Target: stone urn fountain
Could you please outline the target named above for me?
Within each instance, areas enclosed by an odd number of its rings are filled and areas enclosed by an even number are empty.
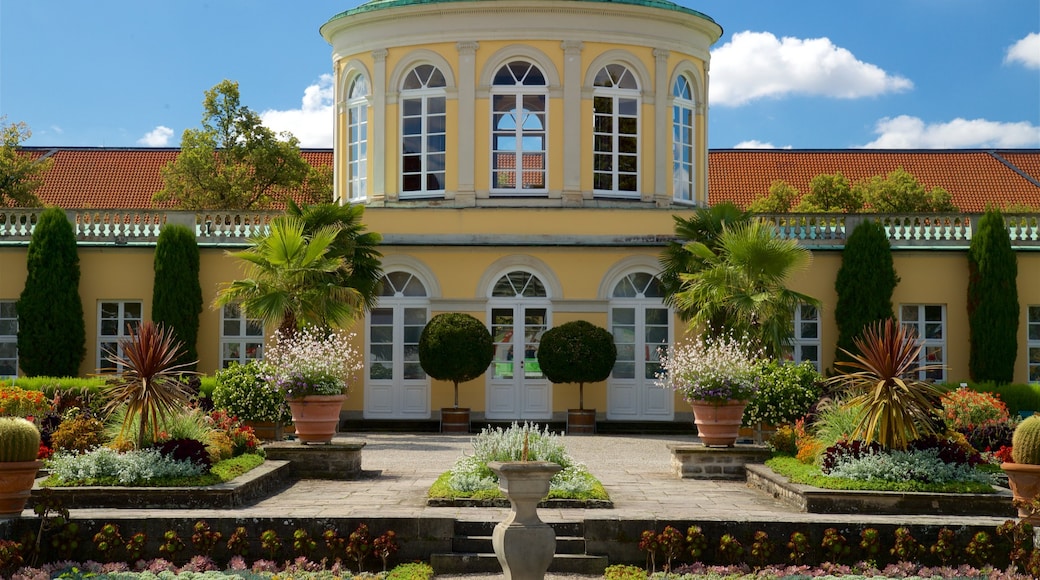
[[[492,462],[487,465],[498,477],[500,488],[510,501],[512,510],[505,520],[496,525],[491,539],[494,551],[502,567],[506,580],[526,580],[543,579],[554,557],[556,543],[555,532],[549,525],[539,519],[536,506],[548,494],[551,477],[563,468],[556,463],[539,461],[517,461],[513,462]]]

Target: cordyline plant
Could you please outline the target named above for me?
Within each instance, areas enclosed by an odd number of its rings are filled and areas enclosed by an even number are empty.
[[[151,441],[157,440],[161,430],[159,424],[165,425],[169,416],[180,411],[192,396],[192,392],[182,377],[199,373],[189,370],[199,361],[177,364],[183,350],[183,344],[175,338],[173,331],[147,320],[136,329],[130,329],[128,336],[120,341],[121,353],[110,353],[107,360],[123,371],[108,380],[103,392],[108,401],[105,410],[109,415],[125,405],[126,411],[119,436],[125,439],[137,420],[138,426],[135,443],[139,449],[150,440],[146,437],[151,430]]]
[[[931,411],[940,407],[941,391],[930,384],[917,378],[921,372],[935,369],[936,365],[918,365],[921,348],[913,331],[889,318],[869,325],[861,336],[854,341],[858,354],[846,351],[850,361],[836,361],[835,366],[848,372],[830,378],[829,382],[845,387],[854,396],[847,402],[851,406],[860,406],[861,412],[851,437],[869,442],[875,440],[885,448],[905,450],[910,441],[937,433]]]

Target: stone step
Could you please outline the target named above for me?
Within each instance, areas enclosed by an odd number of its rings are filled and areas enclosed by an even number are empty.
[[[498,522],[492,521],[462,520],[456,520],[454,526],[454,532],[455,536],[491,536]],[[584,523],[579,521],[577,522],[549,522],[550,527],[552,527],[557,537],[584,537]]]
[[[454,553],[450,554],[431,554],[430,562],[435,574],[503,573],[501,566],[494,553]],[[556,554],[548,571],[556,573],[602,575],[608,565],[608,558],[604,556],[595,556],[579,554]]]
[[[452,552],[457,553],[493,553],[492,536],[455,536],[452,541]],[[555,552],[560,555],[581,555],[585,554],[586,545],[584,537],[564,536],[557,536]]]

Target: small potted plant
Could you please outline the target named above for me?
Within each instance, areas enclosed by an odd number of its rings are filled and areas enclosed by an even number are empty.
[[[1040,496],[1040,416],[1034,415],[1023,420],[1015,429],[1012,439],[1011,455],[1012,461],[1002,463],[1001,468],[1007,475],[1015,502],[1019,507],[1019,516],[1035,524],[1040,522],[1040,514],[1036,514],[1029,505],[1033,498]]]
[[[481,321],[470,315],[462,313],[445,313],[432,317],[421,334],[418,347],[420,363],[424,371],[434,379],[452,381],[454,388],[454,407],[441,409],[441,432],[457,432],[468,433],[470,424],[470,408],[459,408],[459,384],[479,377],[487,370],[494,357],[494,344],[490,333]]]
[[[214,406],[237,418],[253,429],[258,437],[265,440],[281,440],[283,436],[283,427],[291,421],[291,412],[284,394],[268,383],[264,377],[262,363],[251,361],[245,364],[234,363],[216,373],[216,385],[212,394]]]
[[[40,447],[40,432],[32,422],[20,417],[0,417],[0,517],[16,517],[20,516],[29,497],[36,476],[43,463],[37,459]]]
[[[266,351],[263,363],[263,375],[275,389],[284,395],[288,403],[298,439],[302,443],[330,443],[338,428],[341,408],[347,396],[348,388],[353,377],[363,366],[363,359],[352,343],[354,335],[313,327],[305,327],[291,336],[285,336],[276,331],[274,344]]]
[[[661,356],[662,371],[657,381],[657,385],[678,391],[692,408],[699,437],[705,446],[733,447],[738,436],[744,409],[759,388],[757,375],[759,355],[737,339],[725,336],[714,338],[701,338],[676,345],[670,352]]]
[[[540,341],[537,356],[540,368],[547,378],[554,383],[579,383],[579,409],[568,409],[567,434],[591,434],[595,432],[596,409],[584,409],[583,389],[584,384],[604,381],[611,373],[617,357],[617,349],[611,333],[584,320],[579,320],[566,323],[545,332]]]

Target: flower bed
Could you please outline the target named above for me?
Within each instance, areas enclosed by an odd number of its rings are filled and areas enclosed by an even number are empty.
[[[559,437],[548,430],[540,431],[526,423],[522,428],[515,423],[508,429],[485,429],[473,439],[474,454],[459,457],[451,470],[441,475],[428,492],[428,504],[436,506],[451,505],[497,505],[508,506],[508,501],[498,488],[497,478],[486,464],[495,461],[547,461],[559,464],[564,468],[553,477],[547,498],[555,507],[612,507],[608,495],[599,481],[581,464],[574,461],[567,453]],[[559,502],[573,502],[575,505]]]

